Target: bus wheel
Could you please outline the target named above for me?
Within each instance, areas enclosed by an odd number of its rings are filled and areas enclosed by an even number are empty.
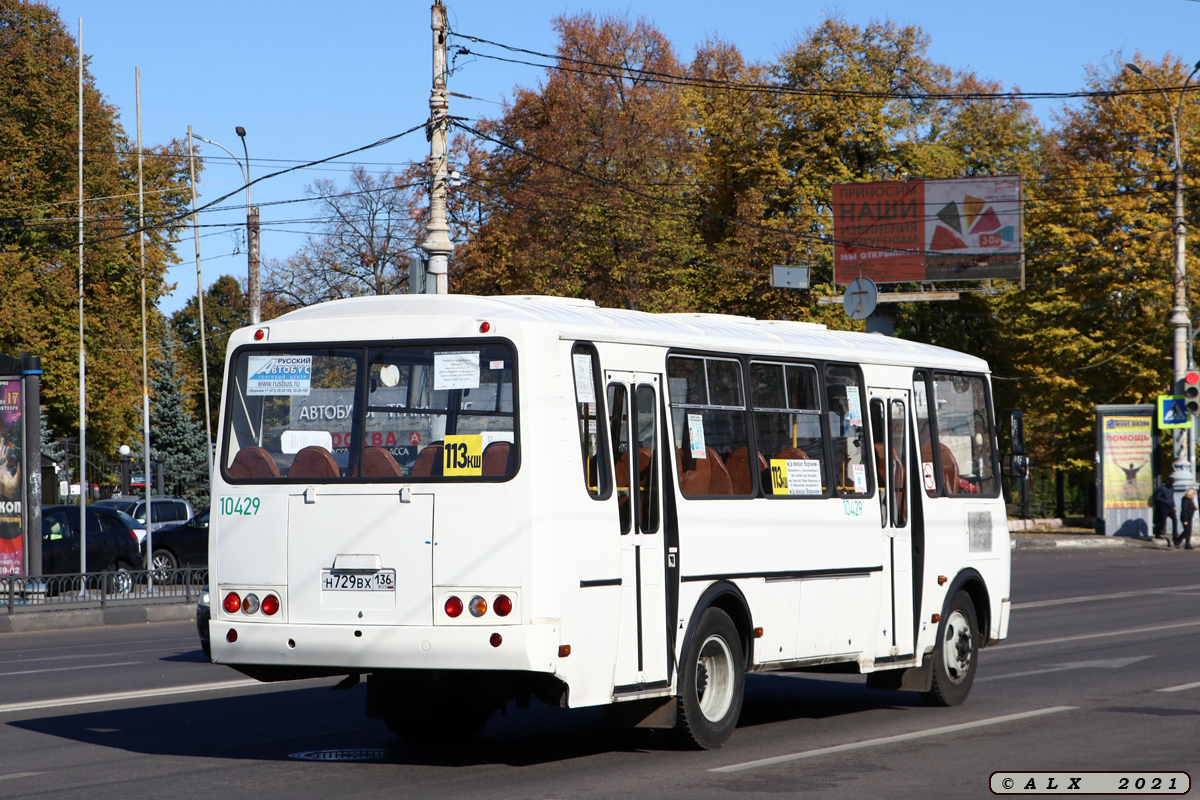
[[[703,613],[682,663],[679,678],[680,692],[677,709],[676,736],[686,747],[701,749],[716,749],[722,746],[732,734],[740,714],[743,699],[744,667],[741,639],[735,626],[727,614],[718,608],[710,607]]]
[[[962,704],[969,694],[976,673],[979,642],[979,636],[976,613],[970,596],[964,591],[957,591],[939,627],[937,643],[934,650],[934,663],[931,689],[921,695],[930,706],[952,706]]]

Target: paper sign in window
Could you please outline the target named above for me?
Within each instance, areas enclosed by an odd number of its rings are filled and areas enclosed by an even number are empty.
[[[777,495],[823,495],[820,471],[820,462],[812,459],[771,459],[770,468],[773,493]]]
[[[447,476],[482,476],[482,456],[483,444],[481,435],[475,435],[447,435],[444,440],[443,455],[443,474]]]
[[[845,386],[847,403],[846,424],[852,426],[863,427],[863,419],[858,386]]]
[[[688,414],[687,418],[689,434],[691,456],[696,459],[706,459],[706,446],[702,415],[698,414]]]
[[[592,403],[596,402],[591,355],[576,353],[573,357],[574,371],[576,387],[577,403]]]
[[[282,454],[295,454],[305,447],[310,446],[319,446],[330,452],[334,449],[332,433],[328,431],[310,430],[289,430],[282,432],[280,440]]]
[[[866,470],[865,466],[861,464],[853,464],[853,473],[855,493],[864,494],[868,491],[867,485]]]
[[[479,351],[459,351],[434,353],[434,391],[478,388],[480,384]]]

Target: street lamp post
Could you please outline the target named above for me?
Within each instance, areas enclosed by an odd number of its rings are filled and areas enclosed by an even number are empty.
[[[220,148],[230,155],[241,169],[246,187],[247,235],[248,274],[247,291],[250,316],[250,323],[255,325],[261,322],[261,292],[259,276],[258,211],[251,203],[248,150],[245,139],[246,131],[242,126],[236,126],[235,131],[243,143],[245,163],[225,146],[201,136],[193,134],[194,138]]]
[[[1189,365],[1189,333],[1190,321],[1186,290],[1186,273],[1185,250],[1186,230],[1184,216],[1184,171],[1179,124],[1187,91],[1190,87],[1192,79],[1200,69],[1198,61],[1179,90],[1179,102],[1173,105],[1170,97],[1158,81],[1134,63],[1125,64],[1129,70],[1153,83],[1165,100],[1172,128],[1174,151],[1174,216],[1173,225],[1175,249],[1175,266],[1173,279],[1174,299],[1169,321],[1173,329],[1173,375],[1172,394],[1179,390]],[[1182,494],[1195,486],[1194,445],[1194,426],[1187,429],[1187,436],[1174,436],[1174,453],[1173,479],[1177,505]]]

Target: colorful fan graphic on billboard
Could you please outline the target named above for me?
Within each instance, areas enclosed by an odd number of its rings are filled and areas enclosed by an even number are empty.
[[[835,185],[833,189],[835,282],[842,285],[860,277],[870,277],[877,283],[936,280],[1021,279],[1023,274],[1021,190],[1020,176]]]

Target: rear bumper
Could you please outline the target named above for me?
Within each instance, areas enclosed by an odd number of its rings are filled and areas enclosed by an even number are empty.
[[[378,669],[506,670],[556,673],[560,636],[558,623],[535,623],[491,627],[479,626],[433,626],[395,627],[371,625],[362,627],[233,622],[213,619],[210,625],[213,662],[221,664],[327,668],[347,672],[368,672]],[[236,630],[236,642],[226,641],[229,629]],[[503,640],[497,647],[490,644],[494,632]]]

